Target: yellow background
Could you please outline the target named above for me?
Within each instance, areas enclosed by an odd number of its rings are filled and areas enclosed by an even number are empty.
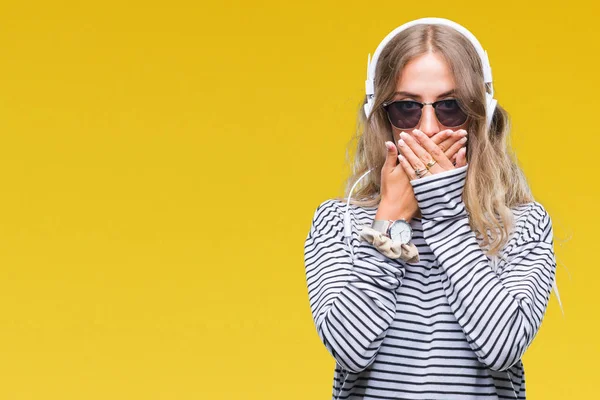
[[[344,157],[363,95],[367,56],[390,30],[412,19],[429,16],[450,18],[472,30],[487,50],[493,70],[497,100],[512,114],[513,144],[537,198],[549,210],[555,225],[559,288],[565,311],[564,319],[553,293],[541,330],[524,358],[528,399],[592,399],[597,391],[598,333],[598,167],[598,69],[599,11],[593,0],[555,8],[551,3],[456,1],[401,2],[319,1],[131,2],[110,0],[101,2],[42,2],[2,1],[0,11],[0,399],[328,399],[331,395],[334,361],[319,340],[311,318],[304,275],[303,246],[316,205],[339,194],[348,169]]]

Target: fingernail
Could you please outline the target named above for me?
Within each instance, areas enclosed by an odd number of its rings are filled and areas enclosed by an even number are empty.
[[[392,147],[391,146],[395,145],[390,141],[386,141],[385,144],[386,147],[389,151]]]
[[[399,153],[398,158],[400,161],[404,161],[404,157],[400,154]]]
[[[460,135],[465,136],[467,135],[467,132],[465,130],[461,130],[460,133]]]
[[[464,137],[460,139],[459,142],[460,143],[465,143],[467,141],[467,137]]]
[[[401,137],[406,138],[408,137],[408,134],[405,132],[401,132],[400,135]]]
[[[401,147],[405,146],[405,143],[401,138],[398,142],[400,146],[403,146]]]

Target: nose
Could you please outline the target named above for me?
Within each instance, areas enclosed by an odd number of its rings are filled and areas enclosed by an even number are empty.
[[[431,137],[435,134],[439,132],[441,128],[437,119],[433,106],[428,104],[422,108],[422,114],[421,119],[417,128],[424,133],[429,137]]]

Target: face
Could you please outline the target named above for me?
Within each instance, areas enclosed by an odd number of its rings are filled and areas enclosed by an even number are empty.
[[[413,100],[421,102],[432,102],[445,99],[456,98],[454,95],[443,95],[455,88],[454,79],[449,68],[443,59],[438,55],[434,53],[427,53],[412,60],[406,65],[396,85],[396,93],[392,100]],[[414,129],[419,129],[430,137],[443,130],[448,129],[455,131],[462,129],[467,129],[467,122],[458,127],[446,127],[440,124],[435,115],[434,107],[427,105],[422,108],[422,115],[421,119],[416,127],[408,130],[401,130],[392,126],[395,142],[397,143],[400,138],[400,134],[402,131],[409,133]]]

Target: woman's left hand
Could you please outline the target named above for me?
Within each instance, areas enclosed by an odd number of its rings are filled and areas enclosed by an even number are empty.
[[[442,149],[430,138],[419,130],[415,129],[409,134],[404,132],[400,133],[401,139],[399,142],[401,152],[405,159],[400,161],[405,171],[411,180],[412,180],[461,167],[466,165],[466,148],[464,145],[456,154],[456,164],[455,166]],[[429,167],[429,172],[427,170],[426,164],[435,161],[434,165]],[[417,176],[415,170],[427,171]]]

